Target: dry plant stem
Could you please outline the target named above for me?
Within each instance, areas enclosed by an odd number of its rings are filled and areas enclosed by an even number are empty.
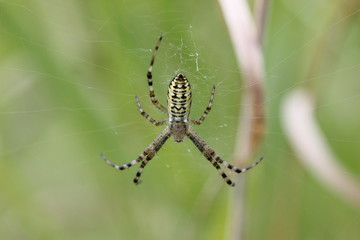
[[[316,177],[327,187],[352,204],[360,208],[360,183],[358,179],[356,179],[341,165],[339,160],[335,157],[322,134],[316,122],[313,111],[314,107],[313,102],[308,93],[304,90],[297,90],[286,97],[282,109],[282,120],[286,131],[285,131],[294,150],[306,169],[312,172],[314,177]]]
[[[269,4],[270,0],[256,0],[255,3],[255,22],[257,27],[258,33],[258,40],[259,44],[262,44],[263,39],[265,30],[267,15]]]
[[[258,37],[263,35],[257,31],[248,5],[246,0],[219,0],[219,2],[230,36],[239,66],[244,75],[246,90],[243,97],[241,115],[243,120],[238,123],[237,133],[234,156],[236,165],[240,166],[250,159],[261,141],[265,130],[263,98],[264,100],[263,85],[263,81],[264,75],[262,50],[260,37]],[[242,238],[245,213],[244,212],[244,182],[242,176],[238,177],[234,195],[230,200],[231,212],[229,213],[230,219],[228,235],[227,239],[234,239],[238,240]]]
[[[244,75],[246,90],[243,105],[242,114],[244,121],[239,121],[235,156],[236,164],[241,165],[244,161],[248,160],[260,142],[263,136],[265,126],[264,122],[263,93],[263,81],[264,75],[262,50],[261,45],[258,40],[259,32],[258,34],[246,0],[219,0],[232,42],[237,60],[239,64],[239,68],[243,71]]]
[[[357,207],[360,207],[360,182],[347,172],[341,164],[341,160],[335,157],[322,134],[313,115],[314,100],[309,95],[311,90],[318,86],[317,81],[309,81],[307,85],[307,91],[300,89],[288,95],[284,102],[283,109],[283,122],[290,142],[304,167],[312,173],[323,184],[338,195]],[[309,62],[309,68],[306,79],[317,79],[313,76],[321,76],[324,69],[329,69],[337,63],[339,49],[333,46],[342,46],[350,28],[352,23],[347,17],[354,14],[354,9],[358,9],[360,5],[359,1],[354,0],[350,1],[340,1],[334,5],[332,13],[329,17],[328,23],[337,22],[337,27],[321,35],[315,48],[314,54]]]

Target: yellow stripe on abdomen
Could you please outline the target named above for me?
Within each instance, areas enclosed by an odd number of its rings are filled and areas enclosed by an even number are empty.
[[[186,78],[183,74],[177,74],[174,78],[169,85],[167,97],[167,106],[169,117],[171,121],[187,121],[190,111],[192,94],[191,96],[191,88],[190,84]]]

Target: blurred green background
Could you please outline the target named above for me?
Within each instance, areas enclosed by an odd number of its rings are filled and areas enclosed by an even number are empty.
[[[218,86],[213,107],[204,124],[195,128],[223,158],[230,161],[233,155],[236,126],[239,119],[248,116],[239,116],[240,100],[245,88],[241,81],[242,75],[237,65],[220,9],[216,1],[132,1],[2,0],[0,4],[0,191],[0,239],[7,239],[228,239],[231,224],[229,216],[232,206],[228,204],[229,192],[234,191],[223,183],[217,172],[189,141],[179,144],[169,140],[144,171],[142,184],[134,186],[132,182],[137,166],[121,173],[107,166],[99,156],[102,151],[116,164],[124,164],[136,158],[162,129],[147,122],[138,112],[133,96],[138,95],[145,110],[157,120],[167,118],[150,103],[146,82],[146,72],[155,43],[161,34],[165,35],[154,68],[154,87],[160,101],[165,102],[166,88],[172,77],[179,72],[185,73],[191,82],[193,90],[193,105],[191,117],[198,118],[207,105],[212,85]],[[350,174],[360,176],[360,81],[360,22],[358,1],[310,1],[280,0],[271,2],[264,44],[267,77],[266,88],[267,129],[265,140],[256,157],[263,155],[266,161],[247,174],[245,230],[245,239],[357,239],[360,235],[360,211],[323,186],[300,164],[288,144],[280,120],[280,103],[288,92],[299,87],[307,87],[316,96],[317,118],[329,144]]]

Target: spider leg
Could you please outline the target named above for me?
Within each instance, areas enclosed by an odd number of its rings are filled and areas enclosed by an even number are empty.
[[[210,99],[208,105],[203,114],[200,118],[199,120],[192,120],[191,118],[190,122],[196,125],[200,125],[203,122],[210,111],[211,110],[214,97],[215,91],[215,84],[212,89],[211,96],[210,94]]]
[[[159,135],[157,138],[155,138],[153,142],[148,146],[144,152],[147,152],[147,156],[146,157],[142,162],[139,168],[133,181],[135,184],[139,184],[141,182],[140,179],[143,170],[147,164],[155,155],[161,148],[163,146],[170,136],[170,131],[168,127],[166,127]]]
[[[213,166],[217,168],[214,162],[219,166],[217,163],[219,163],[223,165],[229,169],[236,172],[237,173],[243,173],[249,170],[259,164],[263,159],[263,157],[262,157],[257,161],[251,165],[247,167],[243,168],[239,168],[225,161],[218,155],[215,152],[195,131],[191,126],[189,126],[187,131],[187,135],[204,156],[213,164]],[[227,178],[226,174],[219,169],[218,170],[220,174],[223,178],[229,185],[234,186],[235,184],[231,182],[231,180]]]
[[[263,157],[261,157],[254,163],[247,167],[243,168],[239,168],[234,166],[235,165],[230,164],[227,162],[223,160],[214,152],[213,156],[215,160],[219,163],[223,164],[223,165],[231,170],[235,171],[237,173],[243,173],[249,170],[259,164],[263,159]]]
[[[141,163],[141,164],[140,168],[138,170],[134,179],[133,180],[133,181],[136,185],[142,182],[140,179],[141,175],[143,170],[147,164],[151,159],[147,159],[145,160]]]
[[[162,125],[167,122],[167,120],[157,121],[155,120],[151,117],[143,110],[139,100],[137,96],[135,96],[135,97],[137,104],[138,107],[141,115],[143,116],[153,124],[156,126],[158,126]]]
[[[140,162],[144,159],[146,155],[145,156],[145,151],[140,155],[139,154],[138,158],[126,164],[122,165],[117,165],[113,163],[108,159],[107,159],[103,153],[100,154],[100,155],[106,163],[118,170],[123,170],[129,168],[134,165]]]
[[[145,167],[148,163],[155,155],[155,153],[151,156],[147,156],[146,159],[143,160],[138,170],[134,179],[133,180],[134,183],[137,184],[141,183],[141,179],[140,181],[141,175]],[[165,139],[164,143],[166,141]]]
[[[217,170],[223,179],[227,184],[231,186],[235,186],[235,183],[231,181],[222,169],[221,169],[219,164],[214,160],[210,157],[206,157],[205,154],[203,154],[212,164]]]
[[[162,111],[162,112],[167,113],[167,109],[159,102],[155,96],[154,89],[153,90],[152,72],[153,67],[157,53],[158,50],[162,39],[162,37],[161,35],[155,47],[147,73],[147,78],[150,94],[150,98],[152,102],[156,107]]]
[[[198,148],[205,158],[207,158],[218,171],[221,176],[226,183],[231,186],[235,186],[235,183],[231,181],[225,173],[220,167],[217,161],[213,158],[215,153],[213,149],[199,136],[191,126],[188,127],[187,135],[197,148]]]
[[[107,163],[111,166],[115,168],[115,169],[122,170],[129,168],[134,165],[140,162],[142,162],[142,163],[134,179],[134,183],[136,184],[140,183],[140,177],[143,170],[146,165],[155,155],[160,149],[166,141],[170,136],[170,132],[169,127],[166,127],[153,141],[144,151],[143,153],[139,155],[136,159],[126,164],[122,165],[117,165],[108,160],[102,152],[101,156],[104,160]]]

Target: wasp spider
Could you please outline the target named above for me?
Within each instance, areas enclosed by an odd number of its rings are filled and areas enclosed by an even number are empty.
[[[119,170],[123,170],[129,168],[134,165],[141,162],[140,168],[139,168],[133,181],[136,184],[140,183],[140,178],[144,168],[160,149],[168,139],[172,136],[175,142],[182,142],[186,136],[192,141],[202,154],[217,170],[225,182],[231,186],[235,186],[235,183],[230,180],[226,174],[221,168],[219,164],[221,164],[227,168],[237,173],[242,173],[254,167],[263,160],[261,159],[246,168],[238,168],[228,163],[218,156],[212,148],[199,136],[189,123],[200,125],[204,121],[212,106],[215,90],[215,86],[213,86],[208,105],[203,114],[198,120],[189,119],[189,115],[192,101],[192,96],[190,84],[185,76],[180,73],[175,76],[169,85],[167,95],[167,107],[164,106],[156,99],[153,87],[152,72],[154,62],[162,39],[162,35],[156,44],[147,73],[147,78],[150,94],[150,98],[153,104],[160,110],[168,115],[168,119],[160,121],[157,121],[148,115],[143,109],[137,96],[135,97],[138,108],[141,114],[155,126],[166,125],[165,129],[153,141],[135,160],[123,165],[116,165],[109,160],[101,153],[101,157],[111,166]]]

